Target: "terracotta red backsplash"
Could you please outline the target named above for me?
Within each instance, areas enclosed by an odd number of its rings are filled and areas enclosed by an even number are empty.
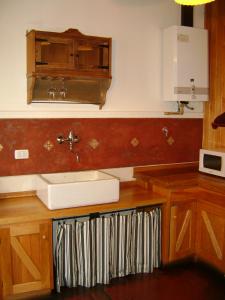
[[[0,176],[26,174],[54,172],[106,168],[123,167],[167,163],[172,163],[194,161],[198,160],[198,151],[201,146],[202,136],[202,119],[163,119],[159,118],[145,119],[126,119],[121,119],[2,119],[0,122]],[[80,161],[76,161],[75,154],[70,152],[68,143],[58,144],[56,140],[57,136],[62,135],[67,137],[70,130],[80,137],[80,142],[75,144],[74,151],[78,153]],[[17,149],[29,149],[29,159],[23,160],[14,160],[14,152]],[[166,130],[162,131],[165,126]]]

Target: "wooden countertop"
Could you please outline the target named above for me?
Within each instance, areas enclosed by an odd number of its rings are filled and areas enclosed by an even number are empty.
[[[149,183],[150,187],[154,191],[158,193],[162,194],[174,202],[182,200],[196,199],[199,201],[203,201],[212,202],[212,203],[225,208],[225,178],[220,177],[206,174],[198,171],[198,165],[195,163],[189,163],[185,164],[160,166],[146,167],[135,168],[135,177]]]
[[[157,205],[166,202],[166,198],[158,194],[152,192],[132,183],[133,184],[122,184],[120,191],[120,200],[117,202],[105,204],[98,205],[86,206],[74,208],[54,210],[49,210],[38,198],[34,193],[26,194],[28,193],[21,194],[20,197],[11,195],[9,195],[6,197],[0,197],[0,225],[7,225],[9,224],[40,220],[69,217],[72,216],[79,216],[97,212],[101,212],[101,213],[134,208],[139,207],[151,205]]]
[[[183,164],[181,165],[173,165],[159,166],[155,166],[144,168],[146,167],[135,168],[135,177],[139,179],[145,180],[152,184],[159,185],[162,187],[172,190],[177,190],[186,187],[192,187],[198,185],[198,175],[197,168],[196,164]]]
[[[225,194],[225,178],[220,177],[199,172],[198,169],[198,165],[195,163],[185,163],[187,164],[171,165],[163,165],[148,167],[141,167],[135,168],[135,177],[142,180],[147,181],[151,184],[159,185],[162,187],[172,190],[176,190],[193,187],[197,186],[212,191],[220,192]]]
[[[0,226],[16,223],[50,219],[85,215],[98,212],[103,213],[152,205],[162,204],[168,201],[168,196],[173,195],[173,201],[187,200],[197,198],[202,201],[213,201],[214,204],[225,207],[225,179],[199,173],[195,164],[186,164],[173,167],[167,165],[163,170],[162,166],[135,168],[135,176],[145,182],[149,183],[155,188],[149,190],[136,184],[133,182],[121,185],[120,194],[120,200],[117,202],[105,204],[79,207],[66,209],[52,210],[47,209],[45,205],[41,202],[34,192],[28,193],[20,193],[17,195],[0,195]]]

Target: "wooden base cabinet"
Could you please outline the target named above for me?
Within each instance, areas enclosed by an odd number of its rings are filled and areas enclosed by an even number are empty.
[[[197,257],[214,266],[224,273],[225,273],[225,209],[212,204],[208,202],[199,202],[197,206],[197,216],[196,251]]]
[[[11,299],[25,293],[33,293],[36,291],[41,291],[53,289],[52,272],[52,229],[51,220],[43,221],[28,223],[7,225],[9,226],[0,228],[0,263],[2,278],[2,289],[3,299]]]
[[[193,255],[195,250],[195,221],[196,201],[186,201],[184,202],[180,202],[175,204],[171,206],[170,213],[170,234],[169,255],[169,262],[171,262]]]

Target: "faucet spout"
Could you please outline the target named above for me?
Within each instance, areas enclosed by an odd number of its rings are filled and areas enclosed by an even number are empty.
[[[79,137],[75,135],[74,135],[72,131],[70,131],[68,137],[68,141],[74,143],[80,142],[79,141]]]

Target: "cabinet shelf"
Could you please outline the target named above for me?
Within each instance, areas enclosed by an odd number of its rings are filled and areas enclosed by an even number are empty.
[[[36,63],[35,61],[36,65],[48,65],[48,62],[44,62],[36,61]]]

